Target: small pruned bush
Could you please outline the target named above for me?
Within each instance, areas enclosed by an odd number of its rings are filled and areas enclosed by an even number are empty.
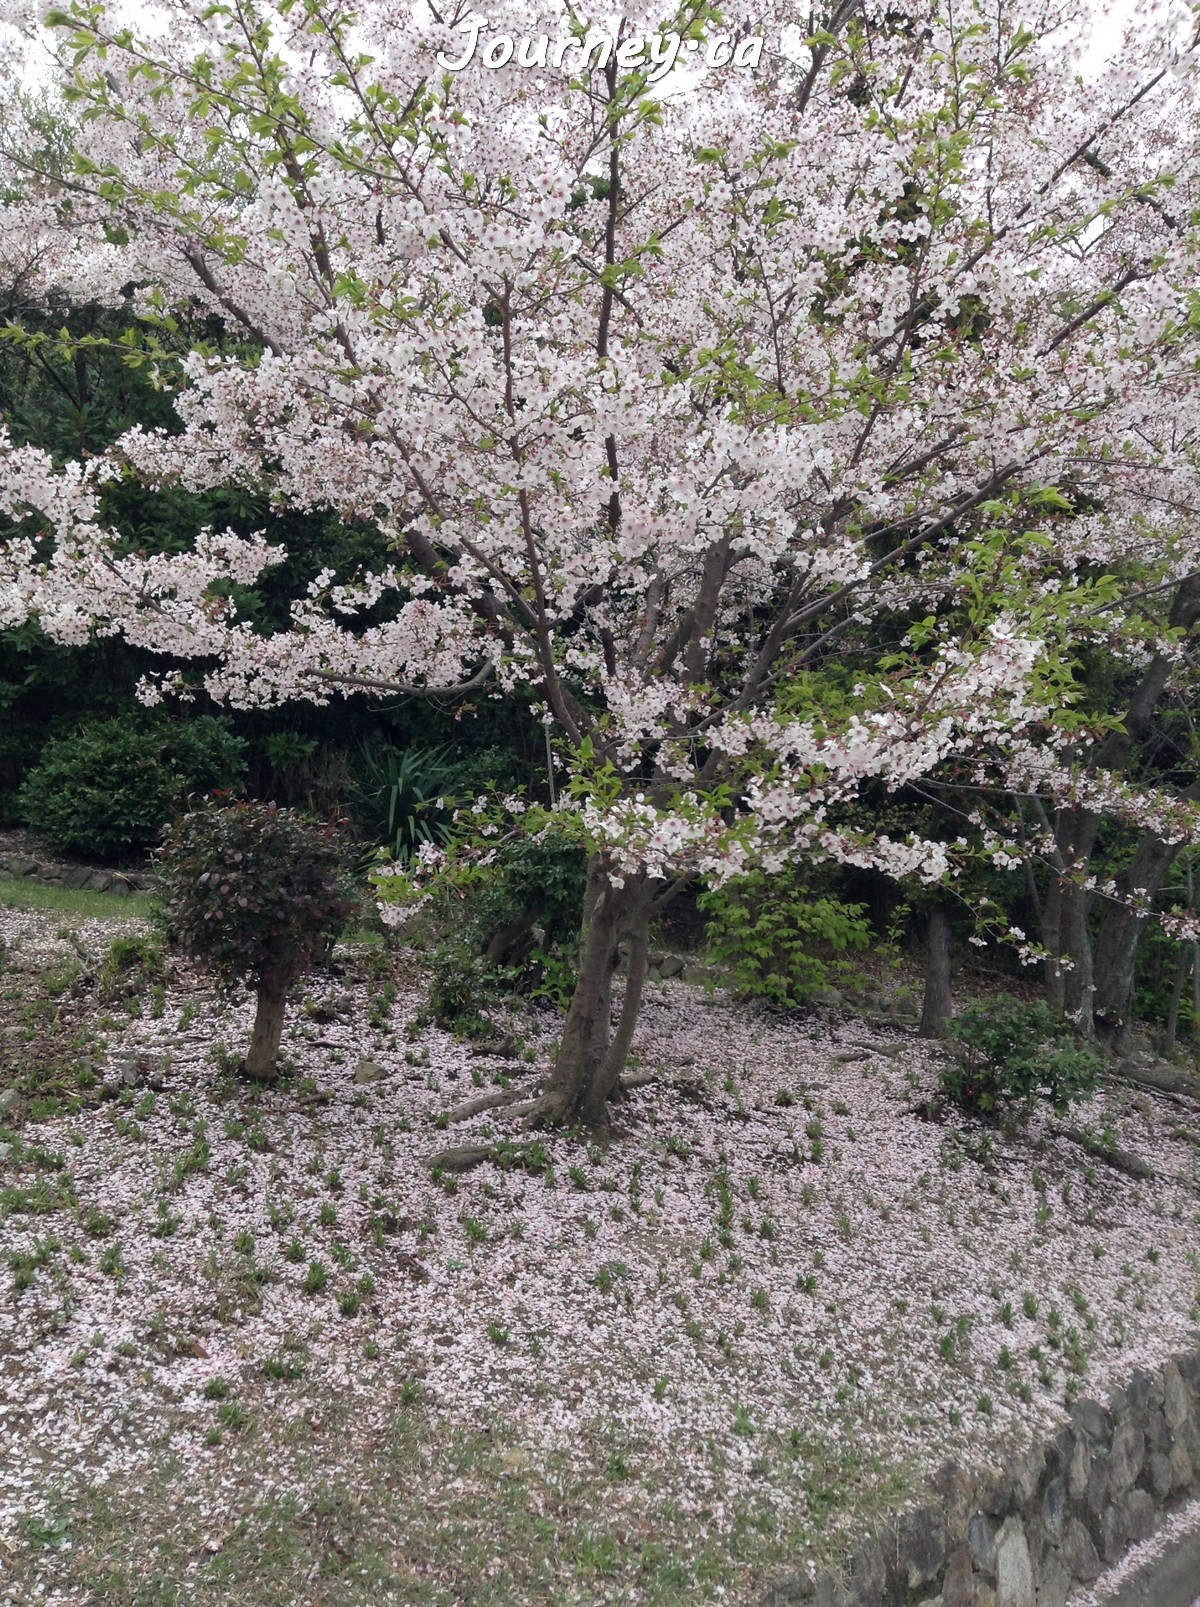
[[[756,872],[727,882],[700,895],[699,908],[708,919],[708,939],[714,960],[731,968],[738,990],[784,1007],[796,1006],[828,983],[832,973],[845,963],[841,958],[847,951],[865,949],[873,940],[865,906],[814,891],[805,872],[794,868],[772,875]]]
[[[1074,1103],[1091,1097],[1102,1062],[1094,1051],[1077,1046],[1071,1024],[1056,1016],[1044,1002],[1026,1003],[1011,999],[977,1002],[963,1009],[948,1025],[947,1034],[956,1047],[954,1060],[942,1070],[942,1092],[962,1109],[979,1116],[1012,1124],[1027,1120],[1040,1100],[1061,1115]]]
[[[245,746],[222,719],[204,715],[185,722],[147,715],[84,722],[71,735],[50,741],[19,792],[20,816],[57,850],[107,861],[145,852],[158,841],[165,825],[190,795],[231,788],[245,772]]]
[[[346,870],[353,853],[337,822],[322,824],[296,811],[248,801],[228,805],[212,804],[181,817],[168,834],[161,853],[165,898],[165,925],[170,940],[215,974],[224,988],[246,983],[257,993],[258,1007],[251,1044],[243,1068],[249,1076],[266,1080],[275,1077],[285,998],[289,987],[324,958],[355,908]]]

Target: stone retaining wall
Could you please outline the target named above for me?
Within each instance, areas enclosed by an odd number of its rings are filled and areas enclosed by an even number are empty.
[[[147,871],[121,871],[75,864],[64,864],[38,858],[22,853],[0,853],[0,874],[76,889],[85,889],[122,895],[131,895],[153,891],[157,880]]]
[[[1136,1371],[1123,1389],[1113,1389],[1106,1404],[1083,1398],[1071,1407],[1070,1420],[1052,1439],[1012,1459],[1003,1472],[976,1476],[949,1462],[930,1478],[931,1502],[904,1514],[882,1533],[858,1548],[845,1571],[793,1575],[776,1581],[760,1599],[763,1607],[791,1607],[812,1602],[817,1607],[1064,1607],[1071,1592],[1092,1583],[1133,1544],[1151,1538],[1168,1509],[1200,1495],[1200,1337],[1192,1350],[1175,1356],[1155,1372]]]

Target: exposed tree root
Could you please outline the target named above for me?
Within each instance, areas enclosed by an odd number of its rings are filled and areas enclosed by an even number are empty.
[[[451,1108],[445,1115],[449,1123],[456,1123],[488,1110],[514,1104],[526,1095],[527,1090],[523,1088],[507,1088],[476,1097]]]
[[[1079,1146],[1096,1159],[1129,1176],[1138,1179],[1152,1179],[1157,1175],[1150,1163],[1131,1152],[1115,1146],[1108,1146],[1077,1128],[1061,1126],[1055,1129],[1058,1134]]]
[[[425,1165],[435,1175],[451,1173],[462,1174],[484,1163],[492,1162],[503,1167],[524,1166],[540,1170],[545,1163],[543,1148],[536,1140],[525,1144],[515,1144],[501,1141],[450,1148],[438,1152],[426,1160]]]
[[[516,1121],[526,1130],[565,1128],[571,1125],[570,1114],[561,1091],[549,1090],[524,1099],[527,1090],[510,1088],[492,1092],[462,1103],[446,1112],[446,1122],[457,1123],[489,1110],[503,1109],[506,1119]],[[433,1173],[463,1173],[488,1162],[504,1165],[522,1164],[525,1158],[539,1154],[537,1140],[520,1145],[502,1139],[488,1142],[448,1148],[429,1157],[425,1164]],[[622,1094],[655,1083],[674,1089],[681,1097],[705,1105],[709,1103],[705,1086],[696,1078],[664,1078],[655,1071],[638,1071],[622,1077],[615,1092]],[[590,1129],[592,1136],[602,1139],[613,1132],[607,1121],[603,1127]]]
[[[1112,1074],[1122,1082],[1129,1083],[1153,1093],[1184,1098],[1194,1103],[1200,1100],[1200,1079],[1193,1068],[1178,1066],[1166,1061],[1140,1061],[1131,1058],[1112,1061]]]

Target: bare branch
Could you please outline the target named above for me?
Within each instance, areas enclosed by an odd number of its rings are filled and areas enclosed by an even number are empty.
[[[447,686],[424,686],[407,683],[387,681],[341,673],[319,670],[307,672],[309,677],[330,683],[342,684],[361,689],[419,698],[448,697],[464,695],[481,687],[495,670],[495,660],[488,658],[477,673],[463,682]]]

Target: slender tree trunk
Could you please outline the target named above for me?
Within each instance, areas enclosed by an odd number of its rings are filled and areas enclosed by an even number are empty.
[[[1176,1046],[1180,1011],[1184,986],[1188,975],[1190,955],[1187,945],[1180,944],[1163,1044],[1163,1053],[1168,1058],[1173,1054]]]
[[[935,906],[930,913],[927,930],[927,947],[923,1009],[919,1035],[925,1038],[935,1039],[943,1036],[946,1023],[953,1012],[953,1003],[950,977],[952,934],[950,918],[945,909]]]
[[[1091,1039],[1095,1034],[1094,1005],[1095,990],[1089,917],[1092,895],[1074,882],[1063,889],[1061,940],[1061,957],[1063,972],[1063,1015],[1074,1023],[1080,1036]]]
[[[1085,1038],[1094,1035],[1093,1008],[1094,991],[1090,918],[1093,895],[1083,884],[1100,827],[1100,815],[1088,810],[1065,808],[1055,814],[1052,862],[1056,871],[1043,908],[1043,942],[1049,954],[1046,978],[1047,999],[1053,1009],[1074,1021]]]
[[[251,1041],[244,1063],[245,1075],[260,1081],[273,1081],[278,1074],[277,1061],[282,1030],[287,986],[286,980],[278,972],[261,977],[258,986],[256,1014]]]
[[[560,1049],[535,1119],[556,1125],[579,1124],[601,1129],[608,1124],[607,1108],[625,1063],[639,1011],[645,973],[650,904],[649,890],[641,879],[630,879],[619,889],[609,880],[603,861],[595,859],[589,867],[581,938],[578,982],[570,1004]],[[614,1035],[611,1023],[612,981],[618,959],[618,943],[628,940],[629,964],[620,1022]]]
[[[648,913],[638,910],[637,918],[627,920],[629,947],[625,990],[618,1025],[610,1040],[603,1058],[590,1077],[580,1107],[580,1116],[585,1125],[596,1128],[606,1126],[608,1102],[616,1090],[627,1060],[640,1008],[644,982],[647,972],[648,930]]]

